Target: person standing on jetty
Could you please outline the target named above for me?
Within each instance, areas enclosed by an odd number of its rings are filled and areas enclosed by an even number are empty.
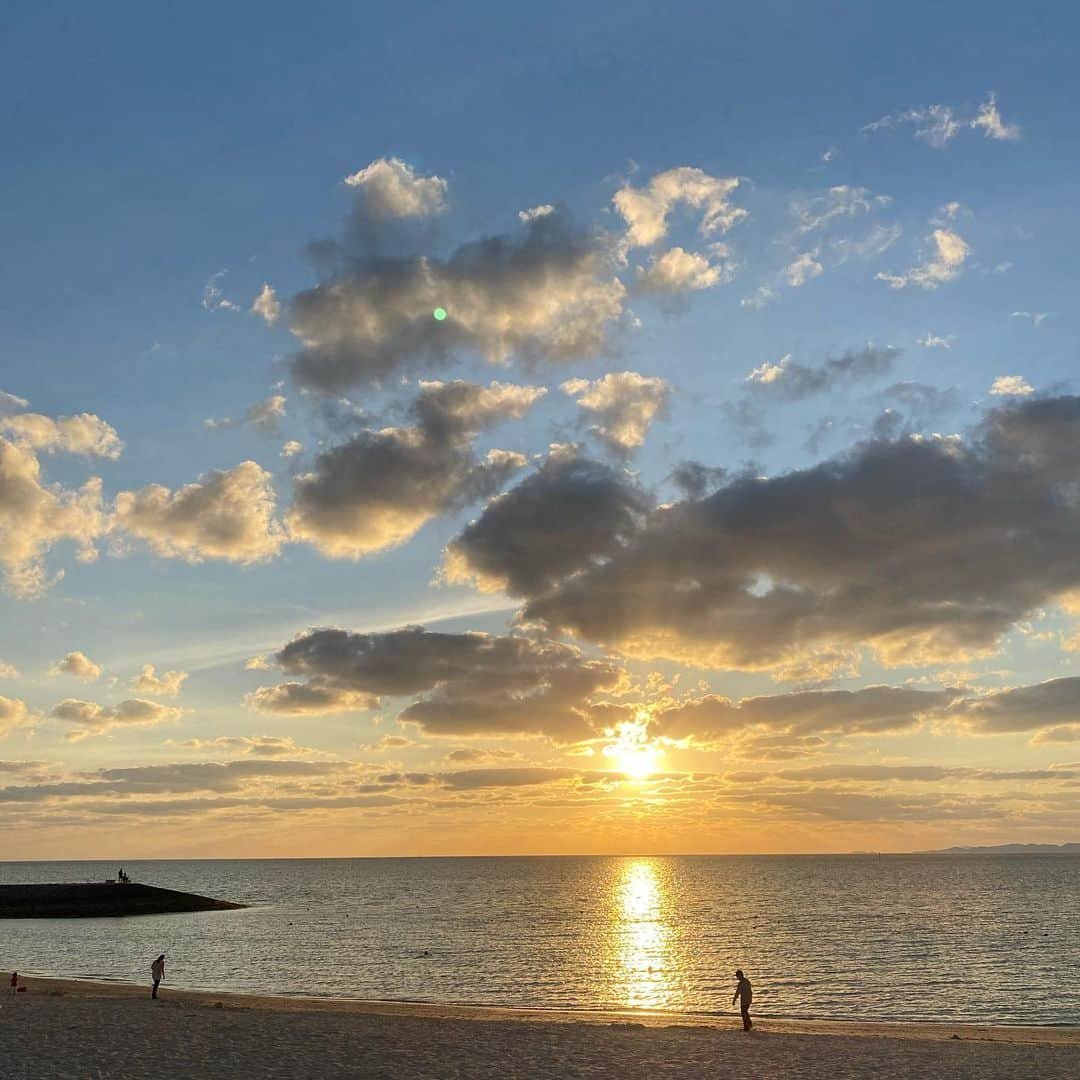
[[[749,1013],[749,1009],[752,1001],[752,986],[750,981],[740,969],[734,973],[738,981],[732,1002],[732,1006],[739,999],[744,1031],[750,1031],[753,1026]]]
[[[157,999],[159,983],[164,979],[165,969],[165,955],[161,953],[151,966],[151,973],[153,982],[152,991],[152,999]]]

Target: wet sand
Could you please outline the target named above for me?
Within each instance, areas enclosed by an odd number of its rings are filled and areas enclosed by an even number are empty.
[[[330,999],[269,997],[171,990],[164,984],[159,1001],[150,1001],[148,988],[114,984],[27,978],[28,993],[0,997],[0,1070],[4,1075],[79,1080],[145,1077],[160,1072],[175,1080],[259,1077],[304,1078],[515,1078],[618,1077],[876,1078],[897,1080],[921,1077],[1051,1080],[1080,1077],[1080,1029],[785,1021],[760,1018],[752,1034],[743,1033],[736,1014],[711,1017],[632,1013],[565,1012]]]

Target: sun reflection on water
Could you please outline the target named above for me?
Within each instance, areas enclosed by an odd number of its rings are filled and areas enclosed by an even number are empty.
[[[617,985],[623,1006],[634,1008],[671,1008],[674,992],[671,976],[673,957],[672,930],[666,916],[669,904],[663,867],[650,859],[632,859],[622,864],[616,881],[612,928]]]

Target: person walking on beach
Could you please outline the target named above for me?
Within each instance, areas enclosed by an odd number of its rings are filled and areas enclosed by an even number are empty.
[[[11,993],[15,995],[18,991],[18,975],[17,971],[13,971],[10,977],[9,984]]]
[[[164,977],[165,971],[165,955],[161,953],[151,966],[151,973],[153,982],[152,991],[152,999],[157,999],[159,985]]]
[[[733,1006],[739,1000],[744,1031],[750,1031],[753,1026],[749,1013],[749,1009],[752,1001],[752,985],[741,970],[736,970],[735,975],[738,981],[732,1002]]]

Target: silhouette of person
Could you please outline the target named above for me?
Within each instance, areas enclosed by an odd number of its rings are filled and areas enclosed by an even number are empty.
[[[10,977],[9,984],[11,993],[14,994],[18,992],[18,975],[17,971],[13,971]]]
[[[165,969],[165,955],[161,954],[151,965],[151,973],[153,982],[152,991],[152,998],[157,1000],[159,983],[164,979]]]
[[[752,985],[741,970],[736,970],[735,975],[738,981],[732,1003],[739,999],[744,1031],[749,1031],[754,1026],[748,1012],[752,1001]]]

